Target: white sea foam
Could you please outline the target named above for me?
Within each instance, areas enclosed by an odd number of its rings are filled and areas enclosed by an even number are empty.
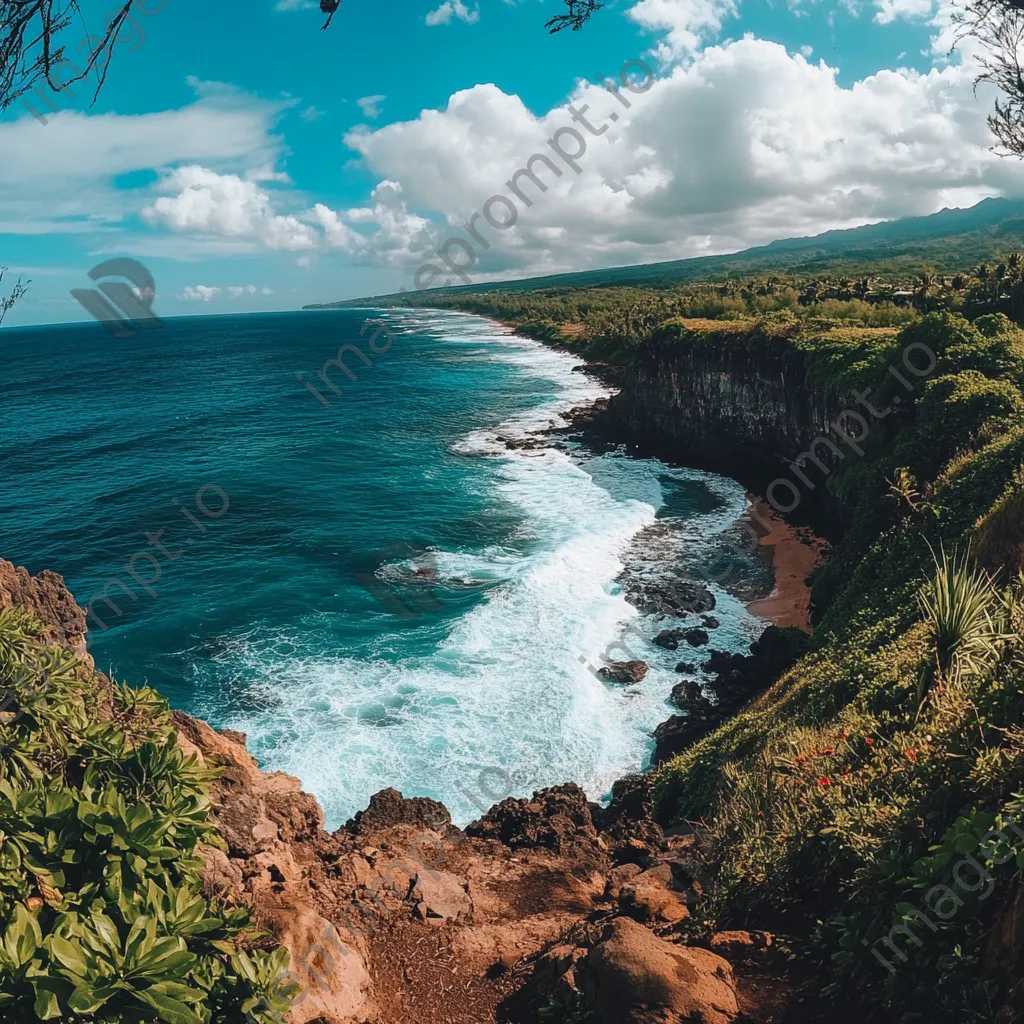
[[[549,425],[569,409],[609,392],[586,374],[571,372],[576,360],[476,317],[426,311],[393,311],[383,314],[404,329],[436,332],[467,358],[504,360],[558,384],[558,396],[495,427],[472,432],[457,445],[459,453],[496,460],[496,488],[525,517],[530,553],[491,548],[471,553],[438,552],[432,563],[441,578],[488,582],[487,597],[457,621],[428,657],[393,662],[279,654],[288,638],[267,636],[236,641],[229,655],[246,684],[249,698],[221,722],[249,734],[251,747],[268,768],[293,773],[321,800],[330,824],[337,826],[385,786],[442,800],[463,824],[500,798],[567,781],[580,782],[593,800],[602,797],[616,778],[647,763],[652,747],[651,730],[666,717],[677,656],[647,642],[667,623],[644,619],[624,599],[614,581],[623,568],[621,557],[631,538],[654,521],[663,500],[663,479],[689,480],[711,489],[721,500],[715,511],[687,520],[684,537],[695,551],[736,519],[746,505],[741,487],[728,479],[613,454],[585,458],[559,449],[509,450],[497,437],[524,437]],[[630,622],[649,639],[627,638],[628,651],[653,666],[643,683],[627,687],[604,684],[590,669]],[[718,591],[720,625],[713,646],[738,651],[756,634],[757,625],[738,602]]]

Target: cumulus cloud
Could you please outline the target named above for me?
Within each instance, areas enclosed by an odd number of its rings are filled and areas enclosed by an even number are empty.
[[[372,205],[347,209],[340,214],[322,204],[314,206],[314,212],[323,229],[328,248],[343,250],[360,261],[374,265],[404,267],[421,261],[437,248],[437,232],[429,220],[410,211],[403,197],[401,183],[384,180],[371,193]],[[374,229],[368,234],[355,230],[350,224],[360,225]]]
[[[221,174],[196,164],[174,169],[163,181],[163,190],[178,193],[172,196],[162,196],[143,209],[142,216],[150,224],[163,226],[178,232],[193,232],[254,240],[265,248],[292,251],[314,248],[318,241],[312,229],[292,215],[279,215],[274,211],[270,195],[260,187],[258,180],[244,179],[234,174]]]
[[[988,195],[1024,191],[1022,167],[993,156],[984,116],[992,97],[973,93],[971,68],[952,65],[924,73],[883,70],[845,87],[837,82],[837,71],[768,41],[746,38],[704,49],[664,74],[641,96],[622,91],[631,107],[627,112],[606,90],[580,83],[572,102],[591,124],[592,134],[563,107],[539,117],[494,85],[481,85],[453,94],[445,110],[425,110],[414,120],[350,133],[346,140],[373,172],[390,184],[362,220],[389,224],[361,255],[381,264],[413,266],[431,238],[456,234],[470,240],[471,216],[486,244],[474,242],[480,273],[515,276],[730,251],[774,239],[974,203]],[[499,194],[515,199],[517,222],[503,231],[478,217],[489,197]],[[587,149],[577,160],[579,175],[549,144],[559,129],[572,126]],[[532,153],[543,153],[555,165],[533,164],[544,190],[521,178],[529,203],[515,196],[507,183]],[[361,219],[348,213],[345,228],[360,227]],[[566,135],[561,145],[571,153],[578,144]],[[491,208],[499,220],[508,217],[499,203]]]
[[[479,20],[479,8],[475,5],[471,11],[461,0],[446,0],[441,5],[427,14],[425,20],[427,26],[435,26],[449,23],[454,19],[460,20],[468,24],[473,24]]]
[[[209,302],[221,294],[221,289],[218,287],[213,287],[200,284],[195,286],[189,285],[185,287],[182,298],[187,301],[198,301]]]
[[[697,50],[701,43],[719,32],[725,19],[737,14],[736,0],[642,0],[627,12],[629,17],[644,29],[667,32],[654,51],[663,61],[670,61],[689,54]],[[913,2],[913,0],[888,0],[888,2]]]
[[[287,104],[266,102],[205,83],[191,82],[201,98],[184,108],[139,115],[100,114],[90,115],[65,109],[43,128],[29,113],[0,125],[0,233],[95,232],[106,224],[116,225],[126,217],[126,192],[115,185],[117,178],[134,173],[157,170],[179,163],[200,163],[211,168],[244,161],[244,166],[271,165],[278,159],[281,141],[272,134],[273,124]]]
[[[874,21],[879,24],[889,24],[898,18],[915,19],[925,18],[932,15],[935,5],[934,0],[874,0],[877,11],[874,17]]]

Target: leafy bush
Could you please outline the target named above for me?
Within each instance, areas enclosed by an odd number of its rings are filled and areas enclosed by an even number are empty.
[[[211,823],[208,784],[215,775],[178,749],[166,705],[153,691],[112,684],[86,670],[72,653],[46,644],[42,626],[21,609],[0,611],[0,679],[7,693],[0,728],[0,1022],[60,1019],[111,1024],[140,1024],[157,1020],[175,1024],[254,1021],[268,1024],[287,1008],[296,988],[279,983],[287,967],[287,952],[255,949],[264,939],[250,927],[248,909],[205,899],[202,893],[202,845],[223,845]]]

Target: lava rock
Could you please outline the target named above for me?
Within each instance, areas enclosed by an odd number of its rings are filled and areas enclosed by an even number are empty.
[[[372,795],[367,809],[357,812],[346,824],[346,829],[354,835],[369,834],[399,824],[405,824],[442,832],[451,826],[451,817],[444,805],[427,797],[403,798],[401,793],[391,787]]]
[[[723,701],[735,704],[768,687],[798,660],[808,648],[810,641],[809,635],[793,627],[779,627],[772,625],[767,628],[759,639],[750,645],[750,655],[741,655],[712,651],[705,668],[716,676],[715,691]]]
[[[678,683],[673,687],[669,699],[671,703],[680,708],[686,710],[696,707],[711,707],[710,701],[703,695],[700,684],[696,681],[687,679]]]
[[[684,636],[686,641],[690,646],[695,647],[706,645],[709,641],[710,637],[706,630],[698,628],[694,628],[685,632]]]
[[[689,662],[679,661],[675,667],[675,671],[679,673],[692,673],[696,671],[696,664]]]
[[[512,849],[544,847],[559,852],[579,852],[579,848],[595,841],[597,837],[586,795],[578,785],[570,783],[535,792],[531,800],[508,798],[491,808],[483,817],[467,826],[464,833],[476,838],[495,839]]]
[[[652,584],[633,580],[626,584],[625,599],[646,614],[654,614],[681,617],[687,614],[698,614],[708,612],[715,608],[716,600],[713,594],[704,584],[683,580],[667,580]]]
[[[678,628],[662,630],[653,640],[655,645],[667,650],[676,650],[688,631]]]
[[[657,727],[654,733],[655,744],[654,759],[655,764],[661,764],[671,759],[712,732],[721,721],[723,716],[714,709],[693,709],[689,714],[672,716]]]
[[[702,624],[708,629],[715,629],[720,626],[720,622],[717,617],[710,615],[703,615],[701,619]]]
[[[619,683],[633,683],[641,681],[646,675],[649,668],[648,664],[640,660],[632,660],[624,662],[613,662],[599,669],[597,673],[598,677],[605,681]]]

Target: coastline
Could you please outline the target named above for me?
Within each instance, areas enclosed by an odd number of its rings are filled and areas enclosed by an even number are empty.
[[[808,581],[812,572],[822,564],[830,547],[829,542],[809,526],[795,524],[770,506],[763,495],[750,488],[749,481],[739,480],[748,487],[746,495],[750,505],[736,522],[744,531],[757,538],[756,554],[772,572],[772,589],[767,595],[746,599],[744,603],[749,613],[769,624],[784,628],[793,627],[810,633],[812,629],[811,589]],[[522,332],[521,336],[581,360],[578,370],[587,373],[614,391],[612,397],[574,408],[564,414],[570,430],[577,429],[605,443],[625,443],[642,453],[643,445],[637,445],[635,439],[623,437],[605,422],[612,402],[623,382],[626,367],[602,362],[593,362],[568,344]],[[479,314],[465,314],[488,320],[514,333],[520,333],[518,325]],[[685,465],[664,451],[653,451],[648,454]]]
[[[287,1024],[314,1024],[318,1020],[451,1020],[466,1024],[498,1018],[514,1002],[536,1012],[562,977],[564,958],[603,979],[609,940],[624,931],[644,965],[693,956],[703,986],[716,983],[715,1006],[750,1006],[751,967],[731,945],[742,932],[702,935],[693,944],[682,941],[684,922],[702,895],[693,835],[658,818],[652,789],[661,764],[717,727],[775,678],[775,663],[754,644],[749,655],[717,652],[711,703],[695,682],[681,675],[670,700],[683,714],[669,712],[655,730],[656,758],[638,773],[621,776],[611,787],[609,803],[596,803],[575,783],[563,783],[496,803],[463,829],[456,826],[444,805],[424,797],[405,799],[394,789],[381,789],[348,822],[327,830],[322,807],[291,774],[261,770],[240,731],[216,730],[184,713],[174,713],[178,746],[201,763],[221,766],[225,778],[213,785],[213,814],[227,850],[205,853],[204,890],[253,905],[260,921],[288,952],[288,966],[302,990]],[[728,512],[735,525],[759,523],[746,533],[772,571],[772,591],[766,597],[736,598],[767,625],[809,625],[810,597],[805,578],[820,554],[811,531],[793,526],[748,490],[745,512],[738,499]],[[605,397],[559,413],[567,425],[535,433],[582,431],[642,458],[644,453],[614,427]],[[590,364],[571,349],[533,338],[580,361],[573,369],[599,379],[609,368]],[[675,969],[665,975],[664,991],[670,994],[682,987]],[[517,436],[505,445],[531,447],[532,439]],[[744,964],[734,977],[729,960]]]

